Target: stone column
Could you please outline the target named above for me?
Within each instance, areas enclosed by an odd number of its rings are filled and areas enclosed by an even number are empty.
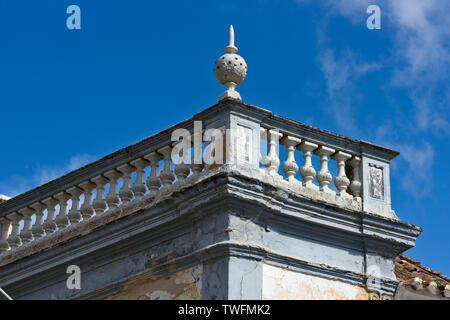
[[[108,179],[109,185],[109,190],[108,194],[106,198],[106,201],[110,209],[111,208],[115,208],[119,206],[121,200],[117,192],[118,179],[123,175],[119,172],[115,170],[111,170],[104,174],[107,179]]]
[[[360,168],[361,158],[356,156],[355,155],[352,159],[347,162],[352,168],[353,170],[353,175],[352,180],[349,187],[351,193],[355,198],[360,199],[361,197],[361,187],[362,185],[360,179]]]
[[[314,189],[318,190],[318,187],[312,182],[316,174],[314,167],[312,165],[311,159],[312,155],[311,152],[316,149],[318,145],[307,141],[303,141],[297,148],[303,152],[304,164],[301,169],[300,173],[304,181],[303,186]]]
[[[276,149],[277,142],[279,141],[282,136],[283,135],[279,132],[275,130],[268,130],[267,136],[268,146],[268,153],[266,157],[264,159],[264,165],[266,168],[269,175],[277,177],[282,177],[278,174],[278,170],[280,163],[279,157],[278,157]]]
[[[317,176],[317,180],[319,183],[320,187],[320,191],[321,191],[334,194],[335,192],[328,187],[332,180],[332,176],[328,168],[328,157],[334,153],[335,151],[334,149],[323,146],[320,146],[319,148],[314,151],[314,153],[320,157],[320,161],[321,165],[319,172]]]
[[[107,182],[108,184],[108,179],[101,175],[98,176],[92,179],[92,182],[95,183],[97,192],[96,194],[96,198],[94,199],[93,206],[94,209],[96,214],[99,214],[104,212],[107,208],[107,204],[104,198],[105,186]]]
[[[135,167],[136,167],[136,179],[132,187],[133,192],[136,198],[139,198],[144,196],[147,191],[147,187],[144,183],[143,178],[145,173],[145,169],[148,165],[149,163],[146,159],[139,158],[129,163]]]
[[[43,227],[43,211],[45,210],[46,206],[39,202],[31,205],[29,206],[35,210],[36,218],[35,222],[31,230],[32,234],[35,239],[38,239],[44,236],[45,232],[44,228]]]
[[[163,155],[164,165],[163,169],[160,173],[160,178],[163,185],[163,189],[166,190],[170,189],[170,188],[172,184],[175,179],[175,177],[171,167],[172,162],[171,159],[171,150],[172,150],[170,146],[166,146],[158,150],[158,154],[159,153]]]
[[[68,214],[68,218],[69,220],[72,224],[80,222],[82,218],[79,207],[80,197],[83,193],[83,190],[75,186],[68,189],[67,192],[71,195],[72,203],[71,207]]]
[[[52,233],[56,230],[57,226],[54,220],[55,218],[55,207],[58,203],[59,202],[55,199],[51,197],[44,199],[42,202],[46,205],[47,209],[47,217],[43,225],[44,231],[48,234]]]
[[[8,242],[8,238],[12,230],[12,221],[9,219],[5,217],[1,218],[0,219],[1,229],[0,248],[0,252],[4,252],[10,250],[10,246]]]
[[[153,152],[143,158],[147,159],[150,163],[150,166],[151,170],[150,174],[147,178],[146,183],[149,190],[150,194],[154,196],[158,194],[159,193],[159,189],[161,185],[161,181],[158,175],[159,163],[159,162],[162,158],[158,153],[154,152]]]
[[[338,195],[344,198],[352,198],[352,196],[346,192],[347,189],[350,183],[350,182],[346,175],[345,170],[345,161],[351,158],[351,155],[343,152],[341,151],[337,151],[332,157],[336,162],[337,160],[338,173],[334,183],[336,187],[339,191]]]
[[[80,209],[81,217],[82,215],[83,220],[87,220],[91,218],[94,214],[94,210],[91,203],[92,199],[92,191],[95,187],[95,184],[90,181],[86,181],[78,185],[84,192],[84,200],[82,205]]]
[[[24,223],[24,225],[22,230],[20,234],[21,239],[24,244],[32,241],[33,240],[33,236],[31,230],[31,220],[33,213],[34,215],[34,210],[30,208],[26,207],[18,211],[23,217]]]
[[[22,241],[18,231],[20,222],[23,218],[22,214],[17,213],[13,213],[13,214],[7,216],[12,222],[12,230],[10,235],[9,236],[8,240],[9,246],[13,249],[19,247],[22,243]]]
[[[62,228],[66,228],[69,224],[69,220],[67,214],[67,201],[71,198],[70,195],[65,192],[61,192],[57,194],[56,193],[55,197],[59,202],[59,212],[55,220],[56,225],[61,229]]]
[[[286,180],[290,182],[299,182],[295,177],[295,176],[299,169],[298,165],[296,163],[294,155],[295,150],[295,146],[299,145],[300,144],[302,140],[291,136],[287,136],[281,140],[280,144],[281,144],[287,147],[287,156],[286,160],[283,164],[283,172],[284,172],[286,176]]]
[[[121,188],[119,192],[120,197],[123,203],[127,203],[130,202],[134,195],[132,190],[130,187],[131,174],[135,169],[136,168],[128,164],[125,164],[120,166],[116,169],[119,171],[123,174],[123,183]]]

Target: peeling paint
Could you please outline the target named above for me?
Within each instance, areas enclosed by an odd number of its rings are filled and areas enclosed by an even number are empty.
[[[104,299],[108,300],[200,300],[202,296],[201,292],[202,286],[202,279],[203,269],[202,265],[198,265],[191,268],[186,269],[162,278],[155,278],[149,271],[145,271],[130,278],[119,292]]]
[[[265,264],[263,267],[263,299],[300,300],[369,300],[369,294],[366,289],[360,286],[350,284],[335,280],[330,280],[323,278],[312,276]]]

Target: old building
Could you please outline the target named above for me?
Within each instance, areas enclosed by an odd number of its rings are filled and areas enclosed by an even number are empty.
[[[14,299],[374,299],[414,299],[419,298],[448,299],[450,295],[449,279],[400,254],[413,246],[422,228],[400,221],[391,207],[390,164],[399,153],[393,150],[329,132],[274,114],[267,110],[242,102],[236,87],[245,77],[248,68],[234,45],[234,34],[231,28],[229,44],[214,66],[217,80],[227,87],[217,104],[176,125],[36,188],[0,203],[1,236],[0,245],[0,287]],[[80,286],[71,286],[72,269],[68,266],[80,267]],[[300,154],[304,159],[299,164],[296,159]]]

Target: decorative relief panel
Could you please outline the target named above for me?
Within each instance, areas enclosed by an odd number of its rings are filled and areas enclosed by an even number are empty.
[[[384,189],[383,172],[383,168],[374,164],[369,164],[369,193],[371,197],[375,199],[384,200]]]

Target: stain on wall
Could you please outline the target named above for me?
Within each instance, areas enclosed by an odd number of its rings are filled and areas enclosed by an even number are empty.
[[[107,297],[106,300],[197,300],[201,299],[202,277],[203,270],[202,265],[198,265],[191,268],[183,270],[167,276],[159,278],[155,278],[148,270],[138,274],[132,277],[126,282],[121,290],[115,294]]]
[[[335,280],[331,280],[323,278],[308,275],[264,264],[263,267],[263,299],[316,300],[369,300],[369,294],[363,287],[350,284]]]

